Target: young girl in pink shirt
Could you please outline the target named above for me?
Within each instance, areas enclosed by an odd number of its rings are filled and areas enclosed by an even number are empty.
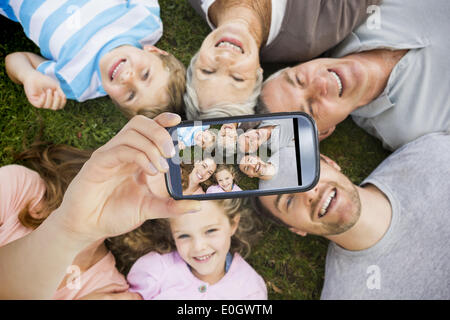
[[[217,183],[217,184],[211,186],[207,189],[206,193],[219,193],[226,192],[243,191],[235,182],[237,174],[236,170],[233,165],[225,165],[223,164],[218,166],[214,174],[214,177]]]
[[[128,274],[127,279],[130,286],[130,291],[139,293],[144,299],[208,299],[213,300],[235,299],[267,299],[267,291],[265,283],[261,276],[241,257],[240,253],[249,253],[250,244],[257,235],[251,209],[245,205],[243,199],[228,199],[212,201],[202,201],[202,210],[195,213],[182,215],[175,218],[148,221],[138,229],[124,236],[113,239],[109,246],[115,253],[119,263],[128,264],[144,253],[149,252],[136,261]]]

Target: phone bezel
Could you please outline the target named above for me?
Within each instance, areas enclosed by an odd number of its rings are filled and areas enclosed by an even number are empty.
[[[301,112],[284,112],[259,115],[235,116],[232,117],[183,121],[178,125],[167,129],[174,138],[174,144],[177,151],[178,135],[173,133],[177,128],[182,127],[191,126],[200,122],[204,125],[212,125],[238,122],[242,122],[238,120],[261,121],[271,119],[278,119],[295,118],[299,119],[298,124],[298,133],[299,137],[296,149],[300,151],[300,166],[302,181],[302,186],[287,188],[267,190],[246,190],[238,192],[233,192],[215,193],[196,195],[182,195],[180,166],[173,161],[178,157],[178,152],[173,158],[168,159],[169,169],[165,176],[166,186],[169,193],[176,200],[188,199],[197,200],[208,200],[234,198],[264,196],[268,195],[292,193],[305,192],[313,188],[319,180],[320,174],[320,158],[318,134],[317,127],[313,118],[308,114]],[[311,154],[302,151],[312,147],[315,152]],[[314,171],[306,170],[306,168],[310,168],[314,167]]]

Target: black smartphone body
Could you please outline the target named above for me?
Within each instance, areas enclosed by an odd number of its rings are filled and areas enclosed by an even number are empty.
[[[259,196],[286,193],[302,192],[312,189],[317,183],[320,175],[319,154],[319,144],[316,124],[308,114],[300,112],[293,113],[278,113],[221,118],[198,121],[185,121],[174,127],[168,129],[173,139],[176,151],[176,155],[168,161],[170,170],[165,175],[168,192],[175,199],[188,199],[205,200],[252,196]]]

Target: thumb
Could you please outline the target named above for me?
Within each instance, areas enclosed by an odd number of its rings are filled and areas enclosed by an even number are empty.
[[[177,216],[182,214],[191,213],[197,212],[201,210],[201,205],[200,201],[190,200],[180,200],[178,201],[171,198],[160,198],[153,196],[148,196],[144,201],[141,209],[145,219],[169,218]]]
[[[154,120],[160,125],[164,127],[171,127],[179,124],[181,120],[181,117],[177,114],[166,112],[155,117]]]

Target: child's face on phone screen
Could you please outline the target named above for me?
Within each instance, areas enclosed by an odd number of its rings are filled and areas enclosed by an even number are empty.
[[[231,238],[237,228],[239,216],[234,224],[230,224],[230,220],[226,215],[221,207],[214,201],[202,201],[202,211],[195,213],[182,215],[176,218],[170,219],[171,232],[177,248],[178,252],[184,261],[191,266],[193,274],[199,279],[210,284],[218,282],[225,275],[225,262],[226,256],[230,248]]]
[[[233,177],[231,173],[227,170],[222,170],[217,173],[216,174],[216,179],[220,187],[226,192],[231,192],[233,187]]]

